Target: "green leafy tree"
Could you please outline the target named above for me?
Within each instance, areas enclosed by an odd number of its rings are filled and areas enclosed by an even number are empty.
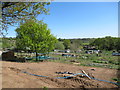
[[[2,41],[2,48],[9,48],[9,44],[7,39],[5,38],[3,38]]]
[[[21,22],[25,22],[23,21],[27,19],[35,18],[40,14],[48,14],[49,9],[47,7],[45,7],[51,3],[48,2],[0,2],[3,4],[1,5],[2,11],[2,20],[1,18],[2,25],[2,29],[0,33],[3,35],[5,33],[2,31],[6,30],[7,32],[8,25],[16,26],[20,24]]]
[[[63,39],[59,38],[58,37],[58,41],[63,41]]]
[[[55,43],[55,49],[64,50],[65,48],[63,44],[63,42],[57,41],[59,42]]]
[[[10,49],[15,48],[15,39],[13,38],[5,38],[5,37],[1,39],[2,48],[5,48],[3,49],[8,48]]]
[[[98,38],[94,40],[94,41],[90,43],[90,45],[94,45],[98,47],[98,49],[107,50],[119,50],[120,48],[119,44],[120,46],[120,38],[115,38],[108,36],[104,38]]]
[[[70,44],[71,44],[69,39],[65,39],[63,42],[63,44],[65,47],[65,49],[70,49]]]
[[[18,28],[16,29],[17,35],[16,41],[17,47],[21,49],[26,49],[24,50],[28,49],[36,52],[36,58],[38,55],[38,53],[45,53],[49,52],[54,49],[54,44],[55,44],[57,40],[50,32],[50,28],[49,30],[47,24],[43,23],[42,21],[28,20],[27,22],[23,24]],[[37,61],[37,58],[36,59]]]
[[[118,39],[115,39],[115,46],[113,46],[117,49],[116,50],[120,52],[120,38],[116,38]]]

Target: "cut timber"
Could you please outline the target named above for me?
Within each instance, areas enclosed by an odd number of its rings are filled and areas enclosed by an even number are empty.
[[[86,76],[87,78],[91,79],[87,73],[83,70],[81,70]]]

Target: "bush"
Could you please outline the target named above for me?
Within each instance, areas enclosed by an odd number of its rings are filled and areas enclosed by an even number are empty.
[[[106,61],[103,63],[108,64],[108,62]]]
[[[108,62],[113,64],[113,61],[110,61]]]
[[[113,63],[116,65],[120,65],[120,63],[118,62]]]
[[[120,79],[118,78],[111,78],[115,81],[116,81],[120,82]]]

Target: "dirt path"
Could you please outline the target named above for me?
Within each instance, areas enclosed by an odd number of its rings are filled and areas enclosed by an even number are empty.
[[[117,70],[111,69],[102,68],[92,67],[78,66],[67,64],[51,62],[47,62],[33,63],[22,63],[8,62],[2,61],[2,87],[5,88],[40,88],[44,87],[53,88],[113,88],[117,87],[116,85],[105,82],[93,80],[92,79],[90,80],[87,78],[86,77],[82,78],[78,77],[79,78],[65,79],[54,79],[54,77],[58,77],[58,74],[54,73],[57,72],[63,72],[68,71],[74,73],[82,73],[81,70],[85,70],[87,73],[91,74],[96,78],[111,81],[116,82],[111,79],[112,78],[117,77]],[[49,78],[43,77],[32,76],[24,73],[21,73],[20,70],[26,71],[33,74],[41,75],[46,76],[50,76]],[[90,70],[93,69],[95,70]]]

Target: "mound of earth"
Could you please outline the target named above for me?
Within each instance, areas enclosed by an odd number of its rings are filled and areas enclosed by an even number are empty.
[[[82,73],[81,69],[82,70],[83,70],[88,74],[94,76],[94,77],[99,79],[106,80],[114,82],[116,82],[112,80],[112,78],[117,77],[117,70],[113,69],[102,68],[94,67],[79,66],[68,64],[58,63],[52,62],[48,62],[30,63],[22,63],[10,62],[2,61],[2,88],[41,88],[45,87],[50,88],[115,88],[119,87],[115,85],[107,82],[99,81],[91,79],[89,79],[86,77],[79,77],[79,76],[68,79],[57,79],[54,77],[60,77],[60,75],[54,72],[66,72],[64,71],[75,73]],[[34,76],[24,73],[20,72],[23,71],[25,71],[34,74],[46,76],[50,76],[48,77],[42,77]]]

